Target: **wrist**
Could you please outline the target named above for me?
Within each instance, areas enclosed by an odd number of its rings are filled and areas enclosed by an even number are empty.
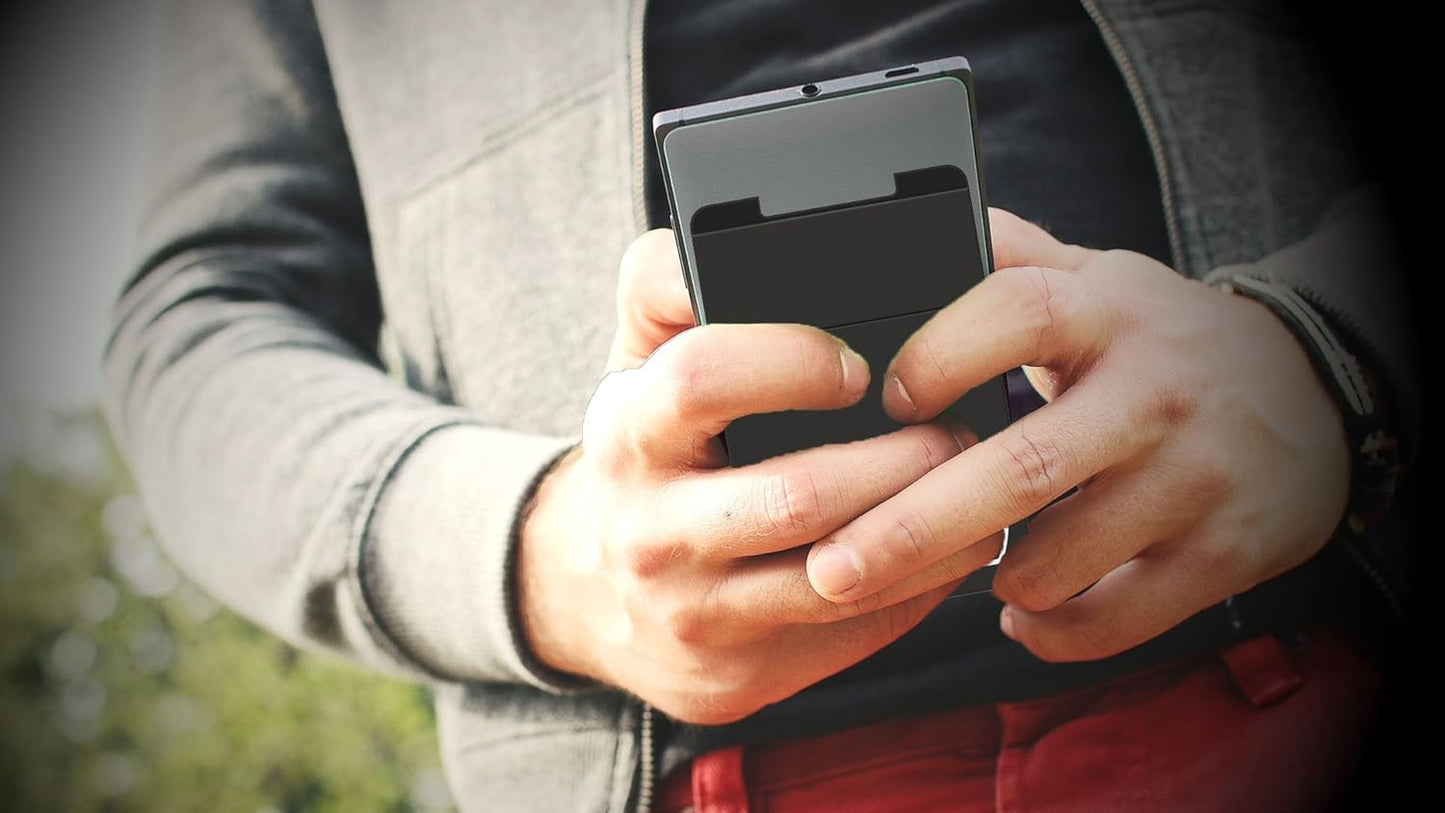
[[[1322,315],[1289,286],[1239,276],[1223,279],[1218,285],[1222,290],[1251,299],[1266,307],[1287,327],[1307,353],[1311,362],[1341,415],[1351,458],[1349,499],[1345,512],[1345,527],[1357,535],[1381,520],[1393,499],[1401,468],[1395,433],[1388,421],[1381,400],[1380,388]]]
[[[569,538],[567,498],[580,449],[579,445],[563,455],[542,478],[519,516],[516,573],[516,597],[518,617],[525,643],[534,658],[550,669],[576,676],[591,677],[583,649],[588,636],[577,634],[582,618],[576,612],[576,592],[565,583],[569,572],[562,558],[565,554],[558,544]]]

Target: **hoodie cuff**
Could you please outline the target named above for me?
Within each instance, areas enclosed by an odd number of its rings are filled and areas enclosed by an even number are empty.
[[[1383,205],[1371,189],[1363,189],[1337,202],[1311,236],[1251,264],[1224,266],[1212,270],[1202,281],[1213,286],[1240,277],[1288,287],[1321,313],[1366,370],[1381,382],[1385,413],[1401,442],[1401,457],[1408,469],[1416,456],[1422,431],[1420,363],[1416,348],[1418,335],[1411,319],[1409,280],[1398,250],[1398,239],[1386,218]]]
[[[399,460],[388,477],[360,540],[357,565],[362,597],[370,615],[399,651],[424,673],[449,681],[525,683],[556,694],[595,688],[596,683],[546,667],[528,649],[519,622],[514,593],[514,569],[519,517],[540,480],[575,442],[569,439],[527,434],[463,423],[439,427],[419,438]]]

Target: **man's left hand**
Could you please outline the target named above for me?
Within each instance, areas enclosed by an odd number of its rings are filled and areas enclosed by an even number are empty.
[[[1048,404],[919,478],[914,484],[812,546],[806,567],[815,591],[831,601],[868,608],[895,603],[958,579],[980,559],[970,548],[1041,508],[1025,537],[1012,542],[995,576],[994,591],[1004,602],[1001,629],[1045,661],[1102,659],[1141,643],[1210,606],[1304,562],[1322,547],[1342,516],[1349,488],[1349,457],[1342,418],[1292,333],[1262,305],[1206,287],[1141,254],[1068,246],[1012,214],[990,211],[997,271],[940,312],[904,344],[886,374],[883,403],[893,418],[911,423],[931,420],[967,391],[1021,364]]]

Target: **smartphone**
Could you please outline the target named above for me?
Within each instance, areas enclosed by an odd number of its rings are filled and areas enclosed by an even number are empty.
[[[734,421],[721,436],[731,465],[744,465],[798,449],[871,437],[900,428],[882,409],[883,372],[904,341],[930,317],[993,270],[969,65],[963,57],[952,57],[659,112],[652,122],[686,286],[698,324],[782,322],[812,324],[839,337],[869,361],[871,387],[858,404],[843,410],[754,414]],[[1005,427],[1011,419],[1003,376],[967,393],[949,409],[982,439]]]

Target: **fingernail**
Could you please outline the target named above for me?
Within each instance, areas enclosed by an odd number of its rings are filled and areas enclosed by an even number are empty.
[[[1006,605],[1002,610],[1000,616],[1000,628],[1004,635],[1017,641],[1014,627],[1015,623],[1012,609]]]
[[[850,347],[843,345],[840,352],[843,375],[843,388],[848,395],[856,397],[861,395],[866,391],[868,382],[868,363],[864,358]]]
[[[851,548],[839,543],[827,543],[814,556],[808,566],[810,580],[820,594],[836,596],[841,595],[857,585],[861,578],[860,568],[857,556]]]
[[[895,373],[889,373],[889,385],[893,392],[898,405],[902,407],[902,416],[905,420],[912,421],[917,417],[917,409],[901,380]]]

